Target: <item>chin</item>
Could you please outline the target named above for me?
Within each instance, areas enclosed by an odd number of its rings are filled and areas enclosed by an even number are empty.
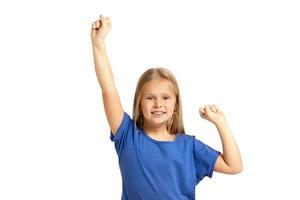
[[[151,123],[160,124],[164,124],[168,122],[171,118],[163,117],[160,118],[156,117],[154,118],[149,119],[147,120],[153,122]]]

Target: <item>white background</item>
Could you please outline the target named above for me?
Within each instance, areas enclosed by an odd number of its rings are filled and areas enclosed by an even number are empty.
[[[215,173],[212,179],[206,178],[197,186],[197,199],[300,199],[297,184],[299,177],[299,100],[300,39],[300,7],[297,1],[256,0],[248,1],[164,1],[160,0],[142,1],[85,0],[79,1],[32,1],[11,0],[0,2],[0,181],[0,200],[17,199],[60,199],[121,199],[121,179],[118,162],[113,143],[109,139],[109,128],[106,122],[99,85],[96,78],[93,63],[90,38],[91,23],[98,19],[99,14],[111,17],[113,27],[106,40],[108,54],[125,111],[131,115],[134,91],[139,76],[148,68],[161,66],[170,69],[178,79],[183,101],[184,119],[186,131],[221,152],[222,148],[216,127],[201,118],[198,113],[199,107],[208,104],[218,104],[225,114],[241,151],[245,170],[239,175],[227,175]]]

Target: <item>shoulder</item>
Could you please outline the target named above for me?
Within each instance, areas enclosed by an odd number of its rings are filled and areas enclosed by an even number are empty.
[[[125,136],[129,133],[135,130],[134,122],[128,113],[124,111],[123,114],[122,120],[114,135],[111,131],[111,140],[113,141],[117,141],[121,139],[121,138],[125,139],[127,137],[123,137]]]
[[[122,120],[119,128],[123,127],[126,126],[124,127],[131,126],[133,122],[133,121],[129,114],[128,113],[124,111]]]
[[[135,132],[139,132],[140,130],[137,126],[132,117],[126,112],[124,112],[123,120],[122,121],[121,126],[125,127],[125,128],[134,130]]]
[[[194,140],[195,138],[195,136],[193,135],[188,134],[184,133],[178,133],[179,136],[186,140]]]
[[[183,133],[179,134],[179,136],[184,143],[188,143],[190,145],[194,148],[202,149],[203,148],[207,146],[208,146],[194,135],[186,134],[181,134]]]
[[[187,143],[193,145],[195,138],[195,136],[193,135],[191,135],[183,133],[178,133],[178,136],[182,142]]]

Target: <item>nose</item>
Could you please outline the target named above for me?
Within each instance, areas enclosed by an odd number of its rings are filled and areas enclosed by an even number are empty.
[[[154,106],[154,107],[158,107],[158,108],[162,107],[162,105],[159,100],[156,100]]]

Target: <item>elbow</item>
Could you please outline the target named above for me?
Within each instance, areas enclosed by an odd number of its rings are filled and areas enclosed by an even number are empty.
[[[242,166],[241,168],[239,168],[233,169],[231,174],[238,174],[242,172],[243,170]]]
[[[238,174],[242,172],[243,170],[243,165],[241,164],[238,166],[232,167],[230,171],[232,172],[229,174]]]

